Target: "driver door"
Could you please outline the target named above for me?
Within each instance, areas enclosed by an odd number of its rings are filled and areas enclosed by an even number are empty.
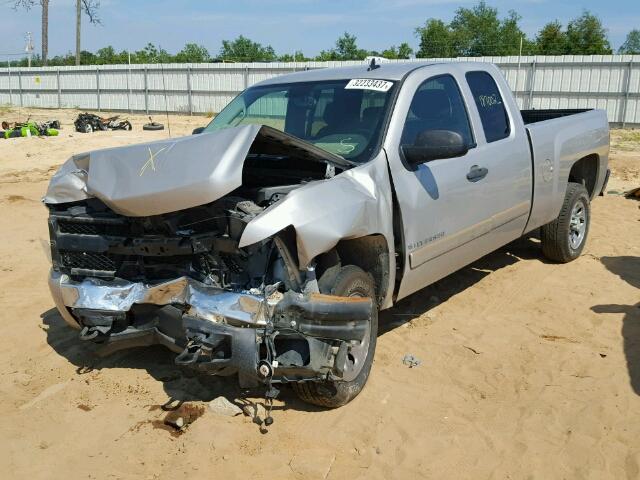
[[[438,67],[428,67],[428,74],[417,71],[406,79],[399,96],[385,143],[396,196],[401,212],[404,249],[403,274],[398,294],[398,299],[410,294],[466,265],[486,252],[486,238],[491,229],[491,218],[495,209],[485,196],[487,179],[482,173],[483,160],[476,149],[475,134],[467,105],[460,89],[466,87],[456,70],[447,65],[446,69]],[[431,160],[416,167],[408,164],[402,152],[401,145],[413,145],[418,135],[427,130],[449,130],[459,133],[469,146],[468,152],[461,157]]]

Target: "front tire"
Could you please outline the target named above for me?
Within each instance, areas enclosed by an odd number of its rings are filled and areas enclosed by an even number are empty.
[[[563,204],[559,216],[553,221],[541,228],[542,253],[550,260],[561,263],[567,263],[579,257],[584,248],[588,234],[590,222],[590,199],[587,191],[582,184],[569,182],[567,188]]]
[[[349,296],[370,297],[374,303],[373,311],[368,331],[360,345],[354,345],[347,356],[344,376],[345,380],[337,382],[302,382],[292,384],[293,389],[301,400],[314,405],[331,408],[339,407],[348,403],[360,393],[366,384],[372,365],[376,346],[378,326],[378,312],[373,277],[356,266],[351,265],[341,268],[334,281],[330,291],[325,293],[340,296]]]

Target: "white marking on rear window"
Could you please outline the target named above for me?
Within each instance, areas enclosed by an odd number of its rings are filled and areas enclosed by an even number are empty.
[[[393,86],[393,82],[383,80],[371,79],[351,79],[344,89],[351,89],[372,90],[386,92]]]

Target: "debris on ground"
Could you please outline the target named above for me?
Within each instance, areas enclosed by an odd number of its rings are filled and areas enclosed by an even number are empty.
[[[414,356],[410,354],[406,354],[403,358],[402,362],[404,363],[402,364],[409,366],[409,368],[413,368],[419,366],[422,362],[423,361]]]
[[[132,124],[127,120],[121,120],[119,116],[116,116],[104,118],[97,115],[85,112],[86,113],[80,113],[74,122],[75,130],[81,133],[90,133],[95,131],[118,130],[123,130],[128,131],[132,130]]]
[[[182,403],[174,410],[168,412],[163,421],[163,424],[170,427],[176,431],[181,432],[187,427],[204,414],[205,410],[204,406],[186,403]]]
[[[3,121],[1,125],[0,137],[7,139],[11,138],[45,136],[58,136],[60,127],[60,122],[57,120],[50,120],[45,122],[39,123],[27,120],[26,122],[14,122],[13,124]]]
[[[209,409],[213,412],[220,415],[227,416],[235,416],[244,412],[240,407],[233,403],[223,396],[220,396],[209,402]]]
[[[479,351],[472,347],[466,345],[462,345],[464,348],[468,350],[477,355],[481,354],[482,352]]]
[[[160,123],[152,121],[152,117],[148,117],[150,122],[143,125],[143,130],[148,131],[155,131],[164,130],[164,125]]]
[[[636,188],[635,188],[624,193],[624,196],[627,198],[640,199],[640,187]]]
[[[265,406],[261,403],[248,403],[242,406],[242,411],[247,417],[251,418],[254,423],[261,424],[267,416],[267,411]]]

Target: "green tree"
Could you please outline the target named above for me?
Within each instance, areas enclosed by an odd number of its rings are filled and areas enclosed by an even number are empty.
[[[506,17],[500,19],[496,8],[488,6],[483,0],[476,5],[470,8],[461,7],[457,9],[454,18],[449,24],[445,24],[442,20],[430,19],[422,27],[418,27],[415,32],[420,40],[420,47],[417,56],[422,58],[431,57],[479,56],[500,55],[515,55],[519,53],[521,39],[524,53],[532,53],[536,50],[534,43],[528,40],[520,26],[521,16],[514,11],[509,11]]]
[[[369,53],[365,50],[359,49],[357,45],[357,37],[356,37],[346,32],[336,41],[336,47],[335,49],[340,59],[347,60],[357,60],[364,59]]]
[[[91,52],[85,50],[81,50],[80,55],[80,64],[83,65],[94,65],[98,63],[97,60],[97,56]]]
[[[392,46],[382,52],[381,56],[385,58],[392,59],[409,59],[413,53],[413,50],[408,43],[404,42],[397,47]]]
[[[500,21],[499,34],[499,43],[493,51],[492,55],[499,55],[503,56],[510,55],[518,55],[520,51],[520,43],[522,40],[522,52],[525,54],[532,54],[535,50],[535,44],[527,38],[525,34],[520,27],[519,23],[522,18],[517,12],[511,10],[505,18]]]
[[[119,63],[116,52],[112,46],[108,46],[100,49],[96,52],[96,59],[97,63],[102,65],[109,64],[114,64]]]
[[[632,29],[628,34],[625,41],[618,50],[618,54],[640,54],[640,30],[636,29]]]
[[[276,60],[276,55],[274,50],[270,45],[264,46],[241,35],[233,41],[223,40],[219,55],[221,60],[240,62],[246,62],[263,61],[267,62]]]
[[[371,53],[366,50],[358,48],[357,43],[357,37],[346,32],[338,38],[333,49],[326,51],[322,51],[315,59],[319,61],[330,61],[353,60],[361,60],[368,56]]]
[[[211,58],[208,51],[204,46],[193,43],[187,43],[181,51],[176,54],[174,61],[178,63],[203,63],[210,62]]]
[[[48,65],[53,66],[70,66],[75,65],[75,56],[72,52],[68,52],[64,55],[59,55],[55,56],[48,61]]]
[[[542,55],[562,55],[566,53],[568,49],[567,40],[567,34],[563,31],[562,24],[557,20],[545,24],[537,35],[535,40],[537,52]]]
[[[309,60],[309,58],[305,57],[305,56],[302,51],[296,51],[292,54],[289,54],[289,53],[281,55],[278,57],[278,61],[283,62],[304,62]]]
[[[148,43],[143,49],[135,52],[132,56],[132,63],[138,63],[142,64],[151,63],[170,63],[172,59],[171,55],[165,50],[160,47],[157,47],[151,43]]]
[[[441,20],[432,18],[427,20],[423,26],[415,29],[416,36],[420,39],[419,48],[416,56],[420,58],[430,58],[443,57],[445,58],[459,56],[460,52],[454,42],[453,33],[448,25]]]
[[[601,20],[590,12],[585,10],[580,17],[570,21],[567,27],[567,54],[583,54],[587,55],[600,54],[611,54],[612,50],[608,39],[606,30],[603,26]]]
[[[459,46],[460,52],[463,56],[479,56],[492,55],[499,49],[502,42],[500,32],[500,22],[497,9],[489,6],[483,1],[471,8],[466,8],[462,7],[458,8],[454,17],[449,26],[452,31],[454,43]]]

